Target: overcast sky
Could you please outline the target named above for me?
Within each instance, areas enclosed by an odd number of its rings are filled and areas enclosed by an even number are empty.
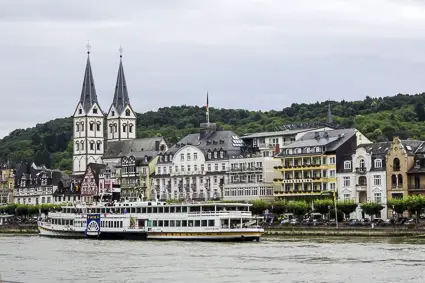
[[[85,43],[90,40],[92,65],[97,93],[103,110],[107,111],[112,101],[119,60],[118,48],[122,45],[125,72],[132,106],[138,113],[173,105],[205,105],[205,92],[210,91],[210,107],[258,109],[281,109],[295,102],[311,102],[334,99],[358,100],[368,96],[387,96],[399,93],[417,93],[425,91],[425,1],[417,0],[320,0],[156,0],[146,1],[138,0],[114,1],[110,0],[70,1],[46,0],[0,0],[0,95],[0,138],[16,128],[24,128],[59,117],[71,116],[79,99],[86,60]]]

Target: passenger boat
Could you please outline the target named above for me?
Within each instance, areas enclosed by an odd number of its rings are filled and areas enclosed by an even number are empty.
[[[115,202],[87,205],[77,204],[62,206],[60,211],[50,212],[45,220],[38,222],[39,232],[41,236],[109,239],[125,239],[144,240],[148,239],[165,240],[198,240],[221,241],[259,241],[264,231],[259,225],[261,219],[254,216],[250,210],[251,204],[239,203],[188,203],[170,204],[158,201],[132,202],[119,202]]]

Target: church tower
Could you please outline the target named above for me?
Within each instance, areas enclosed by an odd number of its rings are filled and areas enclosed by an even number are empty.
[[[99,105],[96,93],[90,61],[90,45],[87,43],[87,60],[80,100],[73,115],[73,174],[76,175],[84,174],[89,163],[102,163],[102,157],[104,153],[104,114]]]
[[[122,48],[120,48],[120,60],[114,96],[112,104],[108,112],[107,119],[107,142],[113,141],[130,140],[136,138],[136,116],[130,104],[126,82],[124,74],[122,59]]]

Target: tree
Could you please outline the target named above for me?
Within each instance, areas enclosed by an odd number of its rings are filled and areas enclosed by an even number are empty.
[[[412,196],[408,196],[408,197],[404,199],[407,210],[412,214],[415,214],[416,216],[416,223],[418,223],[419,217],[419,215],[421,212],[425,207],[425,197],[421,195],[416,195]]]
[[[421,122],[425,121],[425,112],[424,105],[422,101],[419,101],[421,102],[416,103],[415,107],[415,111],[417,116],[418,121]]]
[[[399,215],[405,213],[403,212],[407,210],[406,204],[406,202],[404,199],[394,198],[387,202],[387,207],[391,208]]]
[[[380,212],[384,207],[382,204],[374,202],[369,202],[365,203],[362,203],[360,206],[361,208],[366,214],[371,216],[371,220],[373,220],[373,216],[374,216]]]
[[[306,214],[311,208],[309,204],[307,202],[303,201],[288,201],[287,204],[288,211],[292,213],[298,218],[300,218]]]
[[[322,214],[322,216],[329,213],[330,207],[331,209],[334,205],[332,199],[317,199],[319,200],[314,200],[313,203],[314,211],[316,211],[318,213]]]
[[[287,211],[288,206],[286,201],[279,200],[272,203],[272,209],[273,213],[277,214],[281,214]]]
[[[255,215],[262,215],[266,209],[267,210],[270,206],[270,204],[263,200],[254,200],[250,202],[252,204],[251,209],[252,213]]]
[[[28,206],[23,204],[21,204],[17,206],[15,212],[16,216],[22,216],[26,217],[28,214]]]
[[[358,205],[354,202],[349,200],[346,200],[342,201],[337,201],[337,209],[343,213],[344,218],[346,218],[350,216],[348,215],[355,211]]]

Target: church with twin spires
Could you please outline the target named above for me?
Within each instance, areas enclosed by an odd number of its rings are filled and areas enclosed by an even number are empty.
[[[136,139],[136,117],[135,113],[131,107],[124,73],[122,59],[122,49],[120,49],[120,60],[118,70],[116,85],[112,102],[107,113],[104,112],[100,106],[97,95],[90,60],[90,50],[88,47],[87,60],[82,88],[80,99],[73,114],[73,175],[84,175],[88,164],[92,163],[103,164],[102,160],[108,143],[112,142],[130,140]]]

